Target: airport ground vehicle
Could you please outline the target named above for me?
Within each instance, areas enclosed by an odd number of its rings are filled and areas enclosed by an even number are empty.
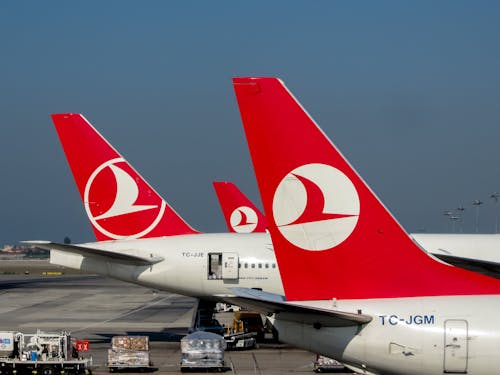
[[[233,313],[232,318],[229,322],[226,322],[226,332],[224,336],[225,337],[228,349],[248,349],[256,347],[258,342],[278,342],[278,333],[271,323],[257,311],[240,310]]]
[[[197,310],[195,329],[196,331],[213,333],[224,337],[228,349],[248,349],[256,347],[256,338],[257,332],[251,331],[247,329],[243,322],[236,317],[236,314],[240,314],[240,312],[235,312],[232,314],[233,318],[229,323],[222,324],[216,319],[212,309],[202,308]],[[260,314],[258,314],[260,320]]]
[[[228,350],[233,350],[252,349],[256,347],[256,341],[255,336],[257,335],[253,332],[246,333],[244,332],[240,332],[238,333],[233,333],[223,336],[226,342],[226,346]]]
[[[0,332],[0,375],[6,375],[15,374],[19,375],[28,374],[54,375],[55,374],[91,374],[92,358],[81,358],[69,333],[65,332],[57,333],[48,333],[39,330],[35,334],[25,334],[20,332],[10,331],[6,331]]]
[[[224,338],[226,342],[227,348],[231,350],[244,349],[250,349],[256,347],[256,340],[257,332],[252,331],[247,329],[246,325],[244,323],[239,317],[241,314],[248,313],[246,312],[239,311],[233,313],[233,318],[226,328],[226,332]],[[260,313],[259,316],[260,319]]]
[[[149,336],[114,336],[112,339],[112,345],[111,349],[108,349],[108,362],[107,364],[109,372],[113,372],[117,370],[131,370],[129,369],[144,370],[149,368],[153,365],[150,360],[149,349]]]
[[[265,330],[261,315],[261,314],[257,312],[245,311],[239,311],[233,313],[233,330],[236,332],[255,333],[257,341],[263,341],[265,337]]]

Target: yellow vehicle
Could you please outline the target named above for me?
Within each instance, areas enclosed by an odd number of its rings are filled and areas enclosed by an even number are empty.
[[[247,311],[238,311],[234,312],[233,319],[233,325],[232,329],[233,333],[255,333],[257,341],[262,341],[264,338],[265,330],[263,321],[260,313]]]

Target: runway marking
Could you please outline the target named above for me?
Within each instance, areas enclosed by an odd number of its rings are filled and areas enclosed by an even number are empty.
[[[176,295],[172,294],[172,295],[167,296],[160,299],[156,301],[151,302],[147,304],[137,308],[118,315],[114,317],[107,319],[103,321],[93,323],[76,330],[72,331],[73,333],[83,331],[89,328],[94,327],[105,324],[114,320],[122,318],[128,315],[130,315],[145,309],[153,306],[170,299]]]
[[[255,372],[259,371],[258,372],[259,375],[262,375],[262,373],[256,358],[254,353],[252,351],[252,356],[254,364],[254,372]]]

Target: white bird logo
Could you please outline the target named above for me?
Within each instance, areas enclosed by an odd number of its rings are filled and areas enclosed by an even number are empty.
[[[87,214],[93,226],[103,234],[113,239],[134,238],[139,238],[145,235],[155,228],[160,221],[164,214],[166,209],[166,202],[162,199],[160,204],[144,205],[134,203],[138,200],[141,191],[133,175],[115,164],[126,162],[123,158],[116,158],[107,161],[100,165],[90,176],[85,187],[84,196],[84,203]],[[89,197],[91,188],[99,174],[108,167],[112,173],[116,183],[116,193],[110,208],[105,212],[95,216],[91,209],[91,204],[97,204],[97,206],[103,202],[91,202]],[[124,218],[120,226],[124,233],[113,233],[116,229],[109,229],[109,226],[104,219],[108,219],[120,216],[150,210],[157,209],[157,213],[153,219],[135,220],[131,223],[128,219]],[[105,190],[109,188],[101,186],[101,181],[98,186],[93,188]]]
[[[109,167],[113,173],[117,184],[117,192],[113,203],[109,210],[95,218],[95,220],[99,220],[136,212],[157,208],[157,205],[134,205],[139,195],[139,189],[133,178],[126,172],[115,165],[109,165]]]

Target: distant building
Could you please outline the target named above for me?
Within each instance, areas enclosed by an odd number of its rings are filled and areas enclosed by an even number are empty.
[[[0,260],[11,260],[27,258],[48,258],[50,255],[49,251],[29,246],[19,246],[7,244],[0,249]]]

